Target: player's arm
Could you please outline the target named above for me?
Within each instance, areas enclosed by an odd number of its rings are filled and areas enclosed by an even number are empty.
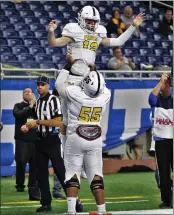
[[[141,13],[137,15],[133,21],[132,25],[122,34],[117,38],[103,38],[101,42],[101,45],[106,46],[112,46],[112,47],[116,46],[120,46],[124,44],[131,36],[135,30],[145,19],[145,15]]]
[[[57,20],[55,24],[54,20],[50,22],[48,26],[48,31],[49,29],[48,36],[48,43],[50,46],[54,46],[61,47],[66,45],[72,42],[73,41],[70,37],[66,36],[63,36],[59,38],[56,38],[55,35],[54,31],[57,27],[60,22],[58,21]]]
[[[67,78],[69,74],[69,71],[64,69],[62,69],[58,76],[56,80],[55,86],[58,92],[61,97],[65,98],[67,97],[66,93],[67,83]]]

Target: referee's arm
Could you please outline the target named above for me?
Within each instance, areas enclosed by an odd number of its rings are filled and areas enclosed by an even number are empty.
[[[60,127],[62,123],[61,120],[62,116],[61,111],[59,99],[57,97],[53,97],[50,102],[50,109],[51,115],[51,119],[43,120],[39,120],[39,124],[42,125],[50,127]]]

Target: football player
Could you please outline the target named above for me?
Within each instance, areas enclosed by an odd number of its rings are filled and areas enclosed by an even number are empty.
[[[48,34],[48,44],[52,46],[61,47],[67,45],[67,50],[68,54],[71,54],[74,60],[81,59],[81,61],[74,62],[73,66],[69,68],[70,74],[67,81],[71,84],[79,84],[85,73],[89,71],[88,66],[95,64],[96,52],[100,44],[104,46],[120,46],[124,44],[130,37],[138,26],[143,22],[145,18],[144,14],[140,13],[135,17],[131,26],[121,35],[117,38],[107,38],[107,32],[105,27],[100,24],[100,15],[98,11],[95,7],[91,6],[84,6],[78,14],[78,23],[69,23],[64,26],[62,33],[62,37],[56,39],[54,32],[60,22],[58,21],[51,21],[48,26],[49,33]],[[66,111],[66,102],[62,101],[61,103],[63,115],[63,121],[66,126],[66,118],[65,119]],[[62,128],[62,134],[66,134],[66,127]],[[62,135],[62,142],[66,141],[66,137]]]
[[[76,212],[75,207],[76,199],[78,192],[80,188],[80,176],[83,163],[84,163],[87,176],[90,187],[96,201],[98,214],[106,214],[106,211],[104,197],[104,187],[102,167],[102,142],[100,122],[105,109],[107,103],[110,99],[111,94],[109,90],[106,88],[104,78],[99,72],[95,71],[91,71],[83,78],[82,82],[79,86],[75,85],[67,85],[66,83],[69,73],[69,71],[63,69],[60,73],[56,81],[56,88],[58,88],[60,96],[65,99],[66,99],[67,103],[68,116],[67,117],[67,140],[65,145],[64,160],[66,171],[65,179],[67,187],[67,198],[68,210],[67,214],[75,214]]]

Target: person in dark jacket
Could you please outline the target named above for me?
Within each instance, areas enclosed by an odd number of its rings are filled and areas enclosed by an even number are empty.
[[[23,91],[23,101],[14,105],[13,112],[13,114],[15,118],[15,150],[16,172],[16,188],[17,192],[23,192],[25,187],[24,182],[25,184],[25,172],[26,164],[29,163],[29,176],[28,185],[29,199],[32,200],[39,200],[40,198],[40,194],[39,190],[37,186],[36,174],[35,161],[35,145],[34,143],[36,139],[36,131],[35,129],[31,130],[27,133],[23,133],[21,130],[21,126],[23,125],[30,120],[34,119],[35,118],[35,114],[33,110],[33,107],[35,103],[35,98],[33,93],[31,89],[26,87]]]
[[[161,35],[167,36],[173,34],[173,19],[172,10],[166,10],[166,12],[165,12],[163,20],[159,23],[158,29],[158,33],[163,34]]]
[[[118,8],[116,8],[113,12],[112,16],[112,20],[107,24],[106,29],[107,29],[107,33],[108,37],[112,37],[112,33],[113,35],[116,34],[118,36],[122,34],[126,29],[126,25],[125,24],[120,17],[120,12]]]

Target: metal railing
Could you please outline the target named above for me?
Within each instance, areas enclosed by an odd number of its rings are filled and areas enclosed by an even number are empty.
[[[1,79],[35,79],[40,75],[45,75],[46,71],[48,73],[54,73],[54,75],[50,75],[46,74],[49,78],[55,79],[60,71],[61,70],[53,69],[41,69],[35,68],[31,69],[27,68],[6,68],[1,65],[1,73],[0,75]],[[110,70],[99,70],[103,75],[106,81],[107,80],[148,80],[159,80],[159,78],[157,77],[143,77],[143,74],[161,74],[165,72],[170,73],[170,71],[164,71],[166,70],[160,71],[156,71],[138,70],[128,71]],[[14,72],[14,73],[18,71],[19,72],[32,72],[30,73],[35,75],[16,75],[6,74],[8,72]],[[134,77],[119,77],[116,75],[121,74],[129,74],[127,73],[133,74]],[[108,77],[107,74],[114,74],[117,76],[115,77]]]

